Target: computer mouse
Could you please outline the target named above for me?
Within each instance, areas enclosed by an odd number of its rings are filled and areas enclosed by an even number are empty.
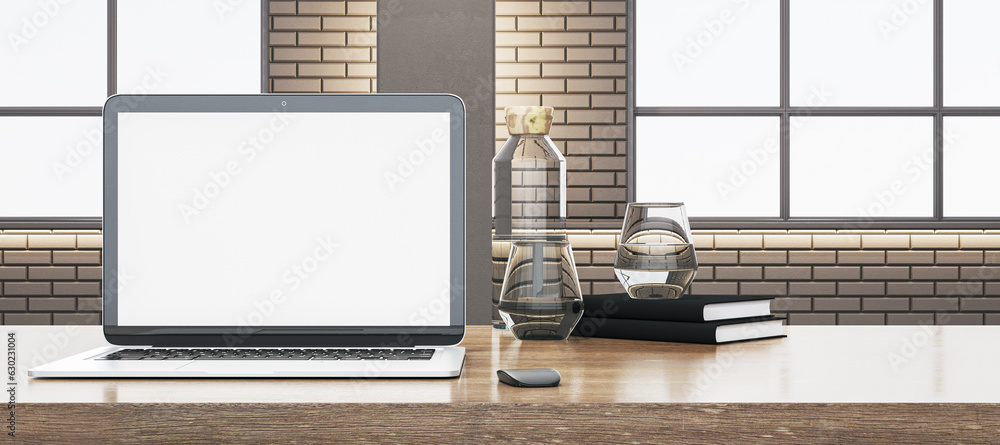
[[[560,374],[555,370],[551,368],[535,368],[531,369],[502,369],[497,371],[499,381],[508,385],[519,387],[551,387],[558,386],[561,378]]]

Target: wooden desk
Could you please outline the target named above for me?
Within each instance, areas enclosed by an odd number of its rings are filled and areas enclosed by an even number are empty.
[[[715,346],[573,338],[564,342],[523,342],[485,326],[470,327],[466,340],[467,358],[461,378],[432,380],[269,380],[265,379],[137,380],[47,380],[26,378],[27,367],[104,344],[99,327],[4,327],[7,332],[16,332],[18,360],[16,427],[18,442],[31,443],[138,440],[173,443],[189,439],[235,442],[334,441],[338,439],[434,443],[515,441],[624,442],[729,442],[746,440],[939,442],[994,442],[1000,435],[1000,326],[786,327],[789,338]],[[497,383],[496,368],[554,367],[564,376],[561,387],[524,390]]]

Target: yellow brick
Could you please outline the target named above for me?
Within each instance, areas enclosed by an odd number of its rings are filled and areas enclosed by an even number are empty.
[[[301,46],[344,46],[346,42],[345,33],[343,32],[333,32],[328,31],[324,32],[298,32],[298,44]]]
[[[103,242],[102,235],[90,234],[82,234],[77,236],[77,249],[97,249],[102,248]]]
[[[495,68],[497,77],[539,77],[541,73],[540,63],[497,63]]]
[[[910,234],[911,242],[911,248],[916,249],[959,249],[959,235],[955,234]]]
[[[540,33],[536,32],[497,32],[495,35],[497,46],[538,46],[540,43]]]
[[[557,125],[553,124],[551,128],[550,135],[553,139],[591,139],[590,126],[584,125]]]
[[[626,94],[593,94],[591,97],[591,103],[594,108],[624,108],[626,105]]]
[[[289,79],[272,79],[273,85],[272,91],[277,93],[284,92],[290,93],[299,92],[317,93],[321,91],[321,83],[320,79],[303,79],[299,78]]]
[[[517,82],[517,93],[534,92],[541,92],[545,93],[550,92],[565,92],[565,81],[562,79],[519,79]]]
[[[692,234],[692,243],[695,249],[714,249],[714,236],[709,234]]]
[[[347,32],[347,45],[352,46],[375,46],[377,41],[376,32]]]
[[[542,32],[542,46],[586,46],[590,45],[590,34],[586,32],[568,32],[563,31],[559,32]]]
[[[273,61],[320,61],[320,48],[305,48],[297,47],[288,48],[280,47],[278,48],[272,48],[273,56]]]
[[[614,48],[596,48],[592,47],[586,48],[576,48],[572,47],[567,49],[566,58],[567,61],[592,61],[596,62],[609,61],[615,61],[615,57]]]
[[[591,63],[592,76],[597,77],[625,77],[626,75],[627,65],[623,63]]]
[[[274,15],[279,15],[283,14],[292,15],[296,14],[296,3],[293,1],[269,1],[268,4],[269,14]]]
[[[517,17],[517,28],[519,31],[532,30],[538,30],[542,31],[549,30],[563,30],[565,27],[565,17]]]
[[[1000,234],[962,234],[960,237],[960,245],[962,249],[984,248],[995,249],[1000,248]]]
[[[585,108],[590,106],[590,99],[589,95],[583,94],[544,94],[542,98],[542,105],[558,108]]]
[[[591,14],[596,15],[601,14],[626,15],[626,2],[622,1],[594,1],[592,4],[592,9]]]
[[[570,123],[614,123],[614,111],[610,110],[566,110],[567,121]]]
[[[371,31],[371,18],[363,16],[342,16],[340,17],[323,17],[322,24],[322,29],[327,30],[362,31]]]
[[[622,46],[626,45],[626,32],[593,32],[591,35],[591,41],[594,46]]]
[[[764,249],[808,249],[812,248],[812,236],[804,234],[764,234]]]
[[[321,63],[307,64],[303,63],[298,65],[298,75],[302,77],[343,77],[345,74],[345,63]]]
[[[892,235],[886,234],[864,234],[862,237],[862,249],[885,249],[889,248],[910,249],[910,240],[909,235],[900,235],[896,234]]]
[[[813,237],[813,243],[814,249],[861,249],[861,235],[855,234],[814,234]]]
[[[542,66],[542,73],[543,77],[590,77],[590,65],[586,63],[544,63]]]
[[[566,237],[574,249],[602,249],[613,250],[617,248],[617,235],[582,234],[578,235],[571,234]]]
[[[567,17],[566,22],[566,29],[571,30],[615,30],[615,24],[614,17],[592,17]]]
[[[496,79],[496,93],[513,93],[517,92],[517,79],[501,78]]]
[[[377,68],[377,63],[351,63],[347,65],[347,77],[366,77],[373,78],[376,76]]]
[[[361,47],[363,48],[323,48],[323,61],[329,61],[358,62],[367,62],[371,61],[371,50],[368,48]]]
[[[567,92],[614,92],[615,88],[614,79],[569,79],[567,82]]]
[[[267,73],[272,77],[295,77],[295,63],[272,63],[267,65]]]
[[[375,16],[377,13],[377,1],[348,1],[347,6],[347,15],[362,15]]]
[[[542,14],[576,15],[585,15],[590,13],[590,2],[586,1],[575,1],[562,0],[558,1],[542,1]]]
[[[495,12],[497,16],[514,15],[536,15],[540,13],[540,2],[536,1],[497,1],[495,5]]]
[[[369,79],[364,79],[360,78],[356,79],[352,78],[347,78],[343,79],[323,79],[323,92],[346,93],[367,93],[371,91],[371,83]]]
[[[270,32],[268,36],[268,41],[269,45],[274,46],[295,46],[297,42],[296,41],[296,32]]]
[[[27,249],[27,235],[19,234],[4,234],[0,236],[0,248],[9,249]]]
[[[298,11],[299,15],[343,15],[345,11],[345,3],[342,1],[298,1]]]
[[[763,239],[762,235],[750,235],[746,234],[728,235],[719,234],[721,235],[715,235],[715,245],[717,249],[761,249],[763,246]]]
[[[276,31],[281,30],[320,30],[320,17],[290,16],[286,17],[282,16],[277,16],[272,18],[272,29]]]
[[[517,62],[530,61],[563,61],[565,57],[565,50],[562,48],[517,48]]]
[[[516,17],[503,17],[499,16],[496,17],[495,28],[496,31],[516,31]]]
[[[504,48],[496,48],[495,50],[496,54],[495,58],[497,62],[517,62],[516,53],[516,48],[506,47]]]

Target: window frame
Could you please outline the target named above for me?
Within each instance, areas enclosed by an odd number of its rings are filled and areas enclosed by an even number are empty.
[[[627,152],[627,200],[634,202],[636,194],[636,154],[635,127],[636,117],[655,116],[763,116],[780,117],[779,143],[779,216],[774,218],[728,217],[691,217],[693,228],[706,229],[992,229],[1000,228],[1000,217],[943,217],[943,121],[945,116],[1000,116],[1000,107],[945,107],[943,100],[943,22],[944,0],[932,0],[933,15],[933,66],[932,105],[925,107],[871,107],[843,106],[814,108],[790,105],[790,0],[779,0],[780,17],[779,46],[779,105],[774,107],[734,106],[727,107],[697,106],[636,107],[636,20],[635,16],[637,0],[627,0]],[[806,116],[888,116],[893,117],[924,116],[933,117],[933,213],[931,217],[889,218],[856,218],[850,217],[824,218],[790,217],[790,118]]]
[[[0,229],[101,229],[103,225],[103,217],[0,217]],[[102,106],[91,107],[69,106],[14,107],[0,106],[0,117],[42,117],[55,116],[98,117],[102,116]],[[109,98],[117,93],[117,0],[107,0],[107,94]],[[260,29],[261,35],[260,64],[261,70],[260,93],[269,93],[269,56],[269,23],[268,8],[269,0],[260,0]]]

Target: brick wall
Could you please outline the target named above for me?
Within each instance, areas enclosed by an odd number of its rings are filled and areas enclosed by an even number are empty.
[[[271,91],[283,93],[317,93],[326,92],[349,93],[371,93],[376,91],[375,75],[376,69],[376,1],[352,1],[271,1],[269,6],[270,18],[270,62],[269,66]]]
[[[1000,324],[1000,231],[789,231],[695,231],[700,270],[690,292],[775,296],[774,312],[788,315],[790,324]],[[573,220],[623,216],[626,198],[625,119],[625,1],[497,1],[497,148],[507,136],[501,108],[510,105],[550,105],[557,109],[552,136],[568,161],[568,213]],[[375,1],[305,1],[271,1],[271,87],[274,92],[375,92]],[[0,311],[4,324],[99,323],[100,231],[6,231],[0,231]],[[612,270],[617,230],[572,231],[571,237],[584,292],[621,292]]]
[[[515,105],[542,105],[556,108],[551,137],[567,159],[567,216],[571,219],[624,217],[626,198],[626,2],[617,1],[500,1],[496,2],[497,106],[497,150],[509,136],[504,121],[503,107]]]
[[[694,294],[725,294],[776,296],[771,311],[788,317],[788,324],[829,325],[1000,324],[1000,231],[844,231],[824,230],[802,231],[726,230],[728,231],[694,231],[699,270],[690,292]],[[577,262],[583,293],[623,292],[612,269],[617,231],[576,231],[570,238]]]
[[[100,324],[101,298],[101,251],[102,241],[100,231],[24,230],[0,230],[0,312],[3,324],[47,325],[52,324]]]

